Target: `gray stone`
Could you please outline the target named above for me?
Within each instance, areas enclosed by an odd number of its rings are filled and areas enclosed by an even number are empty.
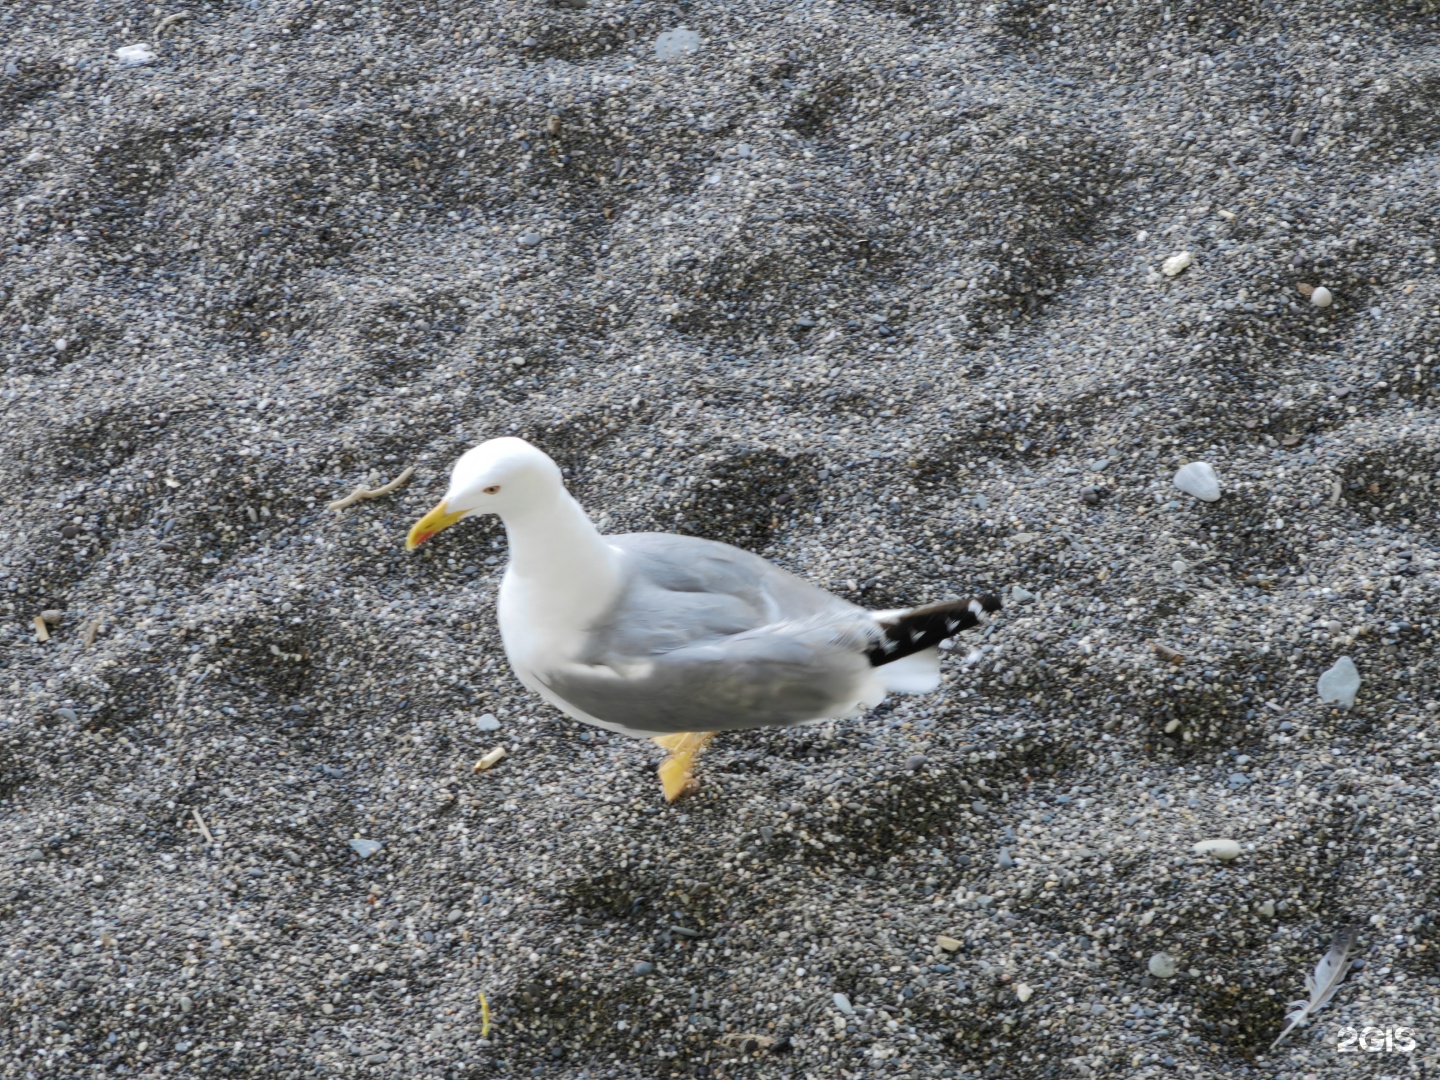
[[[1322,702],[1338,705],[1345,710],[1353,706],[1361,684],[1361,679],[1356,665],[1350,657],[1342,656],[1318,678],[1317,691]]]

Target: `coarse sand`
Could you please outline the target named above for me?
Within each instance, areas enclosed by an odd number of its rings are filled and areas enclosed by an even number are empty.
[[[1440,1076],[1440,576],[1440,267],[1440,7],[1430,0],[636,2],[499,0],[79,0],[0,5],[0,1079],[151,1077],[962,1078],[1235,1077],[1295,1080]],[[554,455],[602,529],[676,531],[732,542],[875,609],[997,592],[1007,610],[946,660],[944,688],[842,723],[718,737],[693,797],[665,806],[652,745],[585,729],[522,691],[501,655],[493,605],[505,540],[494,521],[467,521],[407,555],[405,530],[443,494],[449,462],[475,441],[522,435]],[[1350,926],[1358,960],[1328,1005],[1272,1052],[1288,1007],[1337,934]],[[1362,680],[1351,709],[1321,702],[1316,680],[1346,655]],[[1212,467],[1220,498],[1204,502],[1171,484],[1190,461]],[[332,511],[328,503],[415,471],[391,493]]]

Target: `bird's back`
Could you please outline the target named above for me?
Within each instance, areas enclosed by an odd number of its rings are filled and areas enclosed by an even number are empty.
[[[861,608],[804,581],[757,555],[721,542],[673,534],[637,533],[605,537],[622,555],[622,587],[616,602],[591,629],[606,648],[631,657],[644,656],[711,641],[778,623],[868,617]]]

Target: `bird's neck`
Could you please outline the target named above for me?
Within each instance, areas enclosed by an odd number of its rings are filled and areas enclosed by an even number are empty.
[[[586,513],[568,492],[561,490],[555,499],[503,516],[509,547],[511,572],[524,581],[528,592],[535,596],[545,593],[567,598],[570,605],[585,606],[608,604],[616,589],[619,575],[616,552],[604,539]]]

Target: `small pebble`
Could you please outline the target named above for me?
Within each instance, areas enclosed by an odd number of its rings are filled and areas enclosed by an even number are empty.
[[[74,525],[66,525],[60,529],[63,538],[68,539],[74,539],[79,533],[79,528]]]
[[[937,945],[943,950],[947,952],[954,952],[960,949],[964,943],[960,940],[946,935],[939,935],[937,938]]]
[[[63,617],[63,611],[56,609],[48,609],[41,612],[41,617],[44,622],[51,626],[59,625]]]
[[[379,842],[366,839],[351,839],[348,846],[363,859],[367,859],[380,851],[383,845]]]
[[[528,232],[521,235],[519,239],[519,243],[522,247],[533,248],[537,246],[541,243],[542,239],[538,233],[532,232]]]
[[[913,754],[906,759],[905,765],[905,769],[912,772],[917,770],[924,766],[928,762],[928,758],[922,754]]]
[[[67,723],[75,723],[78,719],[78,715],[74,709],[65,707],[55,709],[53,715],[58,719]]]
[[[1001,847],[998,854],[996,862],[998,867],[1006,869],[1014,868],[1015,862],[1007,847]]]
[[[1241,846],[1237,841],[1227,838],[1216,838],[1200,841],[1193,846],[1194,853],[1198,855],[1212,854],[1221,861],[1230,861],[1238,857],[1241,852]]]
[[[1016,997],[1022,1003],[1028,1002],[1033,994],[1032,988],[1028,984],[1021,983],[1016,986]]]
[[[476,721],[477,728],[482,731],[493,731],[499,729],[500,723],[497,717],[493,714],[487,712],[478,717]]]
[[[1318,286],[1310,293],[1310,303],[1314,306],[1322,308],[1330,306],[1333,301],[1333,296],[1329,289],[1323,286]]]
[[[1333,666],[1320,675],[1317,685],[1317,691],[1322,702],[1336,704],[1345,709],[1352,708],[1362,681],[1357,668],[1351,657],[1341,656]]]
[[[1168,277],[1174,277],[1193,264],[1193,256],[1188,252],[1181,252],[1165,260],[1161,268],[1164,275]]]
[[[835,1008],[843,1014],[847,1016],[855,1016],[855,1011],[849,998],[843,993],[835,992],[832,998]]]
[[[646,960],[635,964],[633,968],[634,974],[638,976],[646,976],[655,972],[655,964]]]
[[[1178,470],[1173,479],[1173,486],[1204,501],[1213,502],[1219,500],[1221,492],[1219,480],[1212,466],[1205,462],[1191,462]]]
[[[1275,904],[1272,900],[1268,900],[1259,905],[1258,912],[1268,918],[1276,916],[1276,908]]]
[[[1147,966],[1150,974],[1155,977],[1168,979],[1173,977],[1177,972],[1178,968],[1173,958],[1165,952],[1161,951],[1154,954],[1150,957]]]

